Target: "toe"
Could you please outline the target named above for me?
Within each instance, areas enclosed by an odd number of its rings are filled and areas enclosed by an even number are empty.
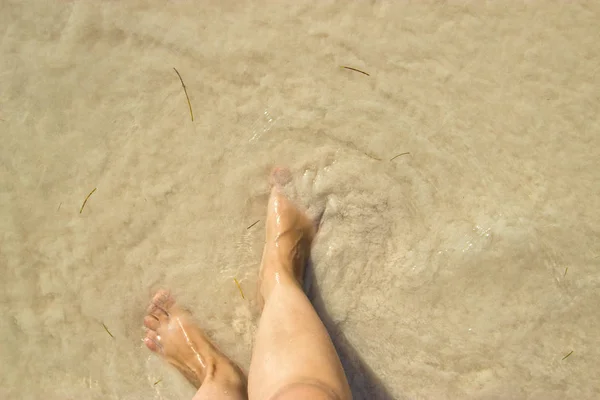
[[[148,308],[147,313],[151,316],[155,317],[159,323],[166,323],[168,319],[169,313],[169,309],[174,305],[174,301],[169,292],[165,290],[161,290],[156,293],[151,302]]]
[[[290,170],[286,168],[277,167],[272,170],[270,178],[270,184],[276,187],[280,187],[284,186],[292,180],[292,176]]]
[[[169,319],[169,315],[168,310],[160,306],[152,303],[148,309],[148,317],[155,319],[159,325],[162,324],[167,326]],[[146,324],[146,318],[143,323]]]
[[[160,343],[160,338],[156,333],[156,332],[149,330],[147,333],[145,339],[144,337],[144,342],[149,349],[154,352],[162,352],[162,347]]]
[[[152,330],[156,331],[160,326],[160,322],[158,318],[152,315],[149,315],[144,318],[144,326],[149,329]]]
[[[152,300],[152,304],[155,305],[159,306],[165,309],[169,309],[174,303],[174,300],[171,295],[169,291],[161,289],[162,290],[157,291]]]

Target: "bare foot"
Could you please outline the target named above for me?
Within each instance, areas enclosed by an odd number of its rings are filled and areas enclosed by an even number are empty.
[[[204,333],[191,319],[190,315],[177,306],[171,294],[163,289],[156,293],[147,310],[147,315],[144,319],[144,324],[148,330],[144,342],[149,349],[161,355],[172,365],[176,368],[198,389],[206,379],[215,379],[215,373],[221,375],[230,384],[237,380],[239,384],[244,385],[245,379],[241,371],[211,343]]]
[[[305,266],[308,259],[311,244],[315,234],[315,226],[312,220],[284,194],[286,185],[291,181],[291,175],[288,169],[277,168],[272,172],[270,180],[272,187],[268,205],[266,225],[266,242],[264,248],[259,283],[259,291],[264,305],[275,285],[280,284],[293,284],[302,285]]]

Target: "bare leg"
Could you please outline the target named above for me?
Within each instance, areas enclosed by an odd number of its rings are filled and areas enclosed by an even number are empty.
[[[246,399],[246,380],[241,370],[214,346],[199,327],[193,322],[188,314],[177,306],[168,292],[161,290],[154,297],[148,309],[144,324],[148,329],[144,342],[149,349],[163,356],[168,362],[179,370],[198,390],[193,399],[197,400],[208,399]]]
[[[289,178],[284,170],[275,170],[272,176],[273,186],[268,206],[266,230],[266,240],[261,268],[261,282],[259,288],[264,304],[256,338],[249,375],[249,398],[258,400],[277,399],[350,399],[351,395],[345,375],[337,354],[325,328],[302,289],[301,285],[306,261],[309,254],[311,242],[315,233],[312,221],[282,193],[282,186]]]

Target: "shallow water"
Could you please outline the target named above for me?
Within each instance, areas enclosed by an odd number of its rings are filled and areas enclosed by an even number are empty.
[[[263,241],[268,171],[272,165],[289,165],[296,177],[301,201],[326,207],[313,255],[314,281],[309,292],[337,344],[357,399],[507,399],[598,399],[600,280],[600,190],[599,5],[593,3],[529,5],[437,5],[329,2],[295,5],[242,4],[238,2],[58,2],[3,1],[0,5],[0,159],[0,267],[1,399],[189,399],[194,391],[181,377],[142,347],[141,320],[152,290],[167,286],[196,316],[220,347],[247,370],[257,318],[254,302],[257,266]],[[182,74],[196,118],[192,123],[186,99],[173,66]],[[95,191],[80,214],[82,201],[94,187]],[[247,299],[242,299],[233,278],[238,279]],[[368,76],[339,66],[362,69]]]

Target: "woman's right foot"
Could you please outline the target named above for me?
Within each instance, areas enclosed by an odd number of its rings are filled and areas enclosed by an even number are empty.
[[[272,188],[268,204],[266,227],[266,242],[264,247],[259,284],[259,291],[264,305],[274,287],[278,284],[287,284],[302,285],[305,266],[309,256],[311,244],[316,232],[315,225],[308,215],[291,201],[284,193],[284,188],[291,180],[291,175],[288,169],[275,168],[270,177]]]

